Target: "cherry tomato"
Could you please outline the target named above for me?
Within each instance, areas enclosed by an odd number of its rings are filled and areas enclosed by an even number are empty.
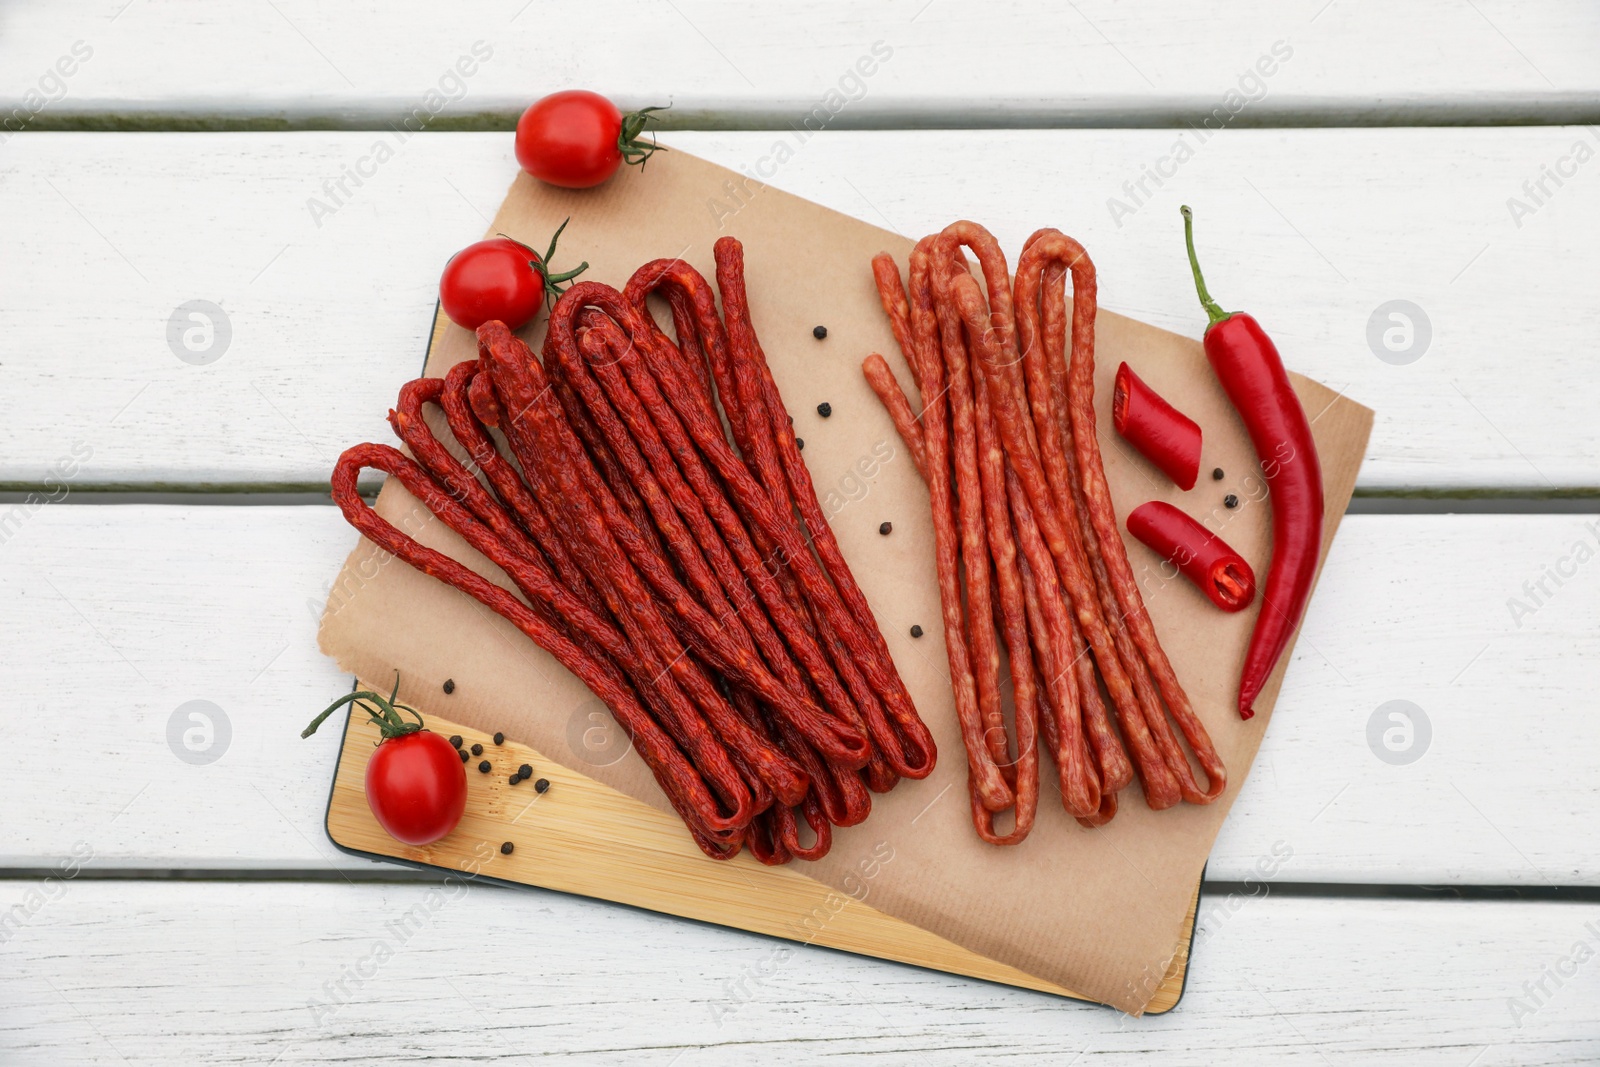
[[[547,183],[568,188],[586,188],[598,185],[611,178],[623,161],[642,164],[654,150],[663,150],[652,141],[638,140],[656,108],[647,108],[625,115],[606,97],[586,90],[571,90],[553,93],[532,104],[518,120],[514,148],[521,167],[533,176]]]
[[[514,330],[529,322],[539,310],[546,293],[544,278],[534,265],[539,259],[531,250],[511,239],[498,237],[477,242],[456,253],[447,264],[440,280],[440,299],[447,316],[458,325],[474,331],[486,321],[498,319]]]
[[[446,738],[425,728],[384,740],[371,757],[365,775],[366,801],[380,825],[394,838],[410,845],[427,845],[448,835],[461,820],[467,797],[466,772],[459,755]]]
[[[302,732],[302,738],[312,736],[335,710],[350,703],[367,714],[382,738],[369,761],[365,776],[365,790],[369,807],[384,830],[403,843],[422,846],[440,840],[457,826],[465,809],[467,790],[464,762],[449,740],[426,729],[421,714],[414,708],[397,702],[400,683],[397,671],[394,689],[387,699],[377,692],[363,690],[346,694],[323,710]]]

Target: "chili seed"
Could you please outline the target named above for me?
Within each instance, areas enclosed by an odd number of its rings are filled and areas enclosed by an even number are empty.
[[[826,327],[822,325],[816,325],[812,332],[814,338],[821,340],[826,338],[828,332]]]
[[[483,752],[483,747],[480,743],[476,743],[471,746],[471,754],[474,756],[481,756]]]
[[[1224,506],[1230,509],[1236,508],[1239,502],[1238,497],[1234,494],[1229,494],[1224,497]]]
[[[519,765],[517,773],[524,778],[530,778],[532,775],[532,769],[530,765],[526,763]]]
[[[922,626],[914,624],[910,628],[910,636],[914,638],[918,638],[922,637],[924,632]]]
[[[487,760],[482,760],[478,765],[478,770],[482,773],[488,774],[491,769],[491,763]]]
[[[1224,473],[1222,468],[1218,467],[1211,472],[1213,480],[1221,481],[1224,477]]]
[[[504,855],[508,855],[512,854],[514,850],[513,842],[507,841],[500,846],[500,852]]]
[[[544,778],[539,778],[534,784],[535,792],[542,794],[549,790],[550,784],[548,780]]]
[[[822,402],[817,407],[817,412],[821,417],[826,418],[830,417],[832,413],[831,403],[827,402]]]
[[[443,692],[447,695],[452,694],[456,688],[453,679],[447,679],[443,684]]]
[[[805,446],[804,439],[796,437],[795,442],[798,450],[803,450]]]
[[[892,522],[888,521],[883,521],[880,525],[878,529],[879,534],[885,536],[889,535],[892,531]]]
[[[458,749],[458,754],[464,764],[469,760],[469,754],[464,750]]]
[[[496,732],[493,736],[494,745],[503,745],[504,741],[504,734],[501,732]]]
[[[459,750],[462,747],[463,741],[462,735],[452,735],[449,739],[451,745]]]

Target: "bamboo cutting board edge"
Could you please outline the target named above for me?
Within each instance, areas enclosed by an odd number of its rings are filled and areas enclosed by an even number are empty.
[[[444,871],[473,880],[567,892],[694,920],[1080,1000],[1091,999],[978,954],[870,906],[870,880],[856,900],[789,867],[767,868],[745,855],[726,863],[711,862],[693,845],[675,816],[618,792],[512,740],[495,747],[490,736],[423,711],[431,730],[481,744],[494,767],[488,775],[477,771],[478,756],[467,765],[469,800],[461,825],[441,842],[425,847],[408,846],[386,835],[365,803],[363,776],[377,735],[366,720],[347,714],[339,760],[331,784],[325,827],[331,843],[348,854]],[[1180,942],[1145,1014],[1162,1014],[1177,1004],[1184,991],[1200,893],[1197,883]],[[522,762],[552,782],[547,794],[535,794],[531,782],[511,787],[506,778]],[[504,839],[516,845],[511,857],[498,852]]]

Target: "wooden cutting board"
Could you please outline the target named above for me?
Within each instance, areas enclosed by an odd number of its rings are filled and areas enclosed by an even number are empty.
[[[726,863],[708,860],[691,841],[675,815],[655,809],[572,770],[509,738],[497,746],[489,735],[450,722],[437,708],[449,700],[441,695],[420,709],[431,729],[446,736],[461,734],[465,748],[481,743],[484,753],[467,764],[469,800],[461,824],[442,841],[426,847],[407,846],[389,836],[377,823],[366,802],[362,782],[379,733],[363,713],[348,716],[325,823],[331,840],[345,852],[475,877],[578,894],[688,918],[1077,999],[1091,999],[975,953],[872,907],[870,878],[855,898],[805,876],[801,861],[777,868],[763,866],[745,853]],[[1200,890],[1197,883],[1181,939],[1147,1013],[1164,1013],[1176,1004],[1183,989]],[[534,777],[512,787],[509,777],[523,762],[532,765]],[[542,795],[533,786],[540,777],[551,783]],[[477,771],[480,758],[492,763],[489,774]],[[500,851],[508,840],[515,847],[509,856]],[[361,682],[362,689],[385,689]]]

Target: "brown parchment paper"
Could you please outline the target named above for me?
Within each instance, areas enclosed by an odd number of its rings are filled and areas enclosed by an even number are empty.
[[[949,689],[926,491],[859,367],[867,351],[882,351],[905,380],[905,368],[877,300],[868,263],[875,253],[888,250],[904,268],[912,242],[675,150],[590,191],[555,190],[519,173],[490,228],[542,249],[551,231],[570,216],[554,266],[561,270],[587,259],[588,277],[620,287],[637,267],[653,257],[682,257],[713,279],[712,242],[727,233],[743,240],[754,320],[841,546],[874,610],[898,666],[940,749],[935,774],[875,797],[868,821],[837,833],[831,854],[802,872],[840,890],[877,847],[892,846],[893,860],[875,868],[870,904],[961,945],[1129,1012],[1140,1012],[1165,975],[1206,857],[1271,720],[1283,664],[1257,702],[1258,716],[1242,723],[1233,710],[1238,673],[1256,610],[1226,616],[1183,579],[1168,580],[1150,551],[1127,539],[1158,634],[1229,770],[1228,790],[1212,805],[1150,812],[1135,783],[1121,794],[1121,813],[1104,830],[1083,830],[1063,812],[1047,759],[1037,828],[1022,845],[1005,849],[982,844],[970,824],[963,753]],[[586,775],[660,808],[667,802],[637,756],[592,745],[599,703],[584,686],[510,625],[465,595],[388,558],[362,539],[333,587],[320,632],[321,648],[347,671],[369,679],[400,675],[413,693],[455,679],[451,718],[487,730],[501,729]],[[1147,499],[1166,499],[1203,519],[1264,573],[1269,554],[1267,493],[1245,431],[1216,383],[1197,342],[1103,311],[1096,322],[1100,441],[1119,518]],[[1124,445],[1110,428],[1111,379],[1122,360],[1205,429],[1201,483],[1184,494]],[[1326,487],[1325,554],[1349,500],[1371,425],[1371,411],[1306,378],[1294,381],[1313,424]],[[419,538],[510,587],[503,575],[390,481],[379,495],[378,510]],[[433,376],[476,354],[472,334],[450,324],[436,338],[426,369]],[[542,316],[522,332],[537,351],[545,328]],[[1072,231],[1072,220],[1040,218],[1037,223]],[[1241,498],[1234,511],[1221,506],[1229,491]],[[831,419],[815,413],[822,400],[833,405]],[[824,342],[811,336],[817,323],[829,328]]]

